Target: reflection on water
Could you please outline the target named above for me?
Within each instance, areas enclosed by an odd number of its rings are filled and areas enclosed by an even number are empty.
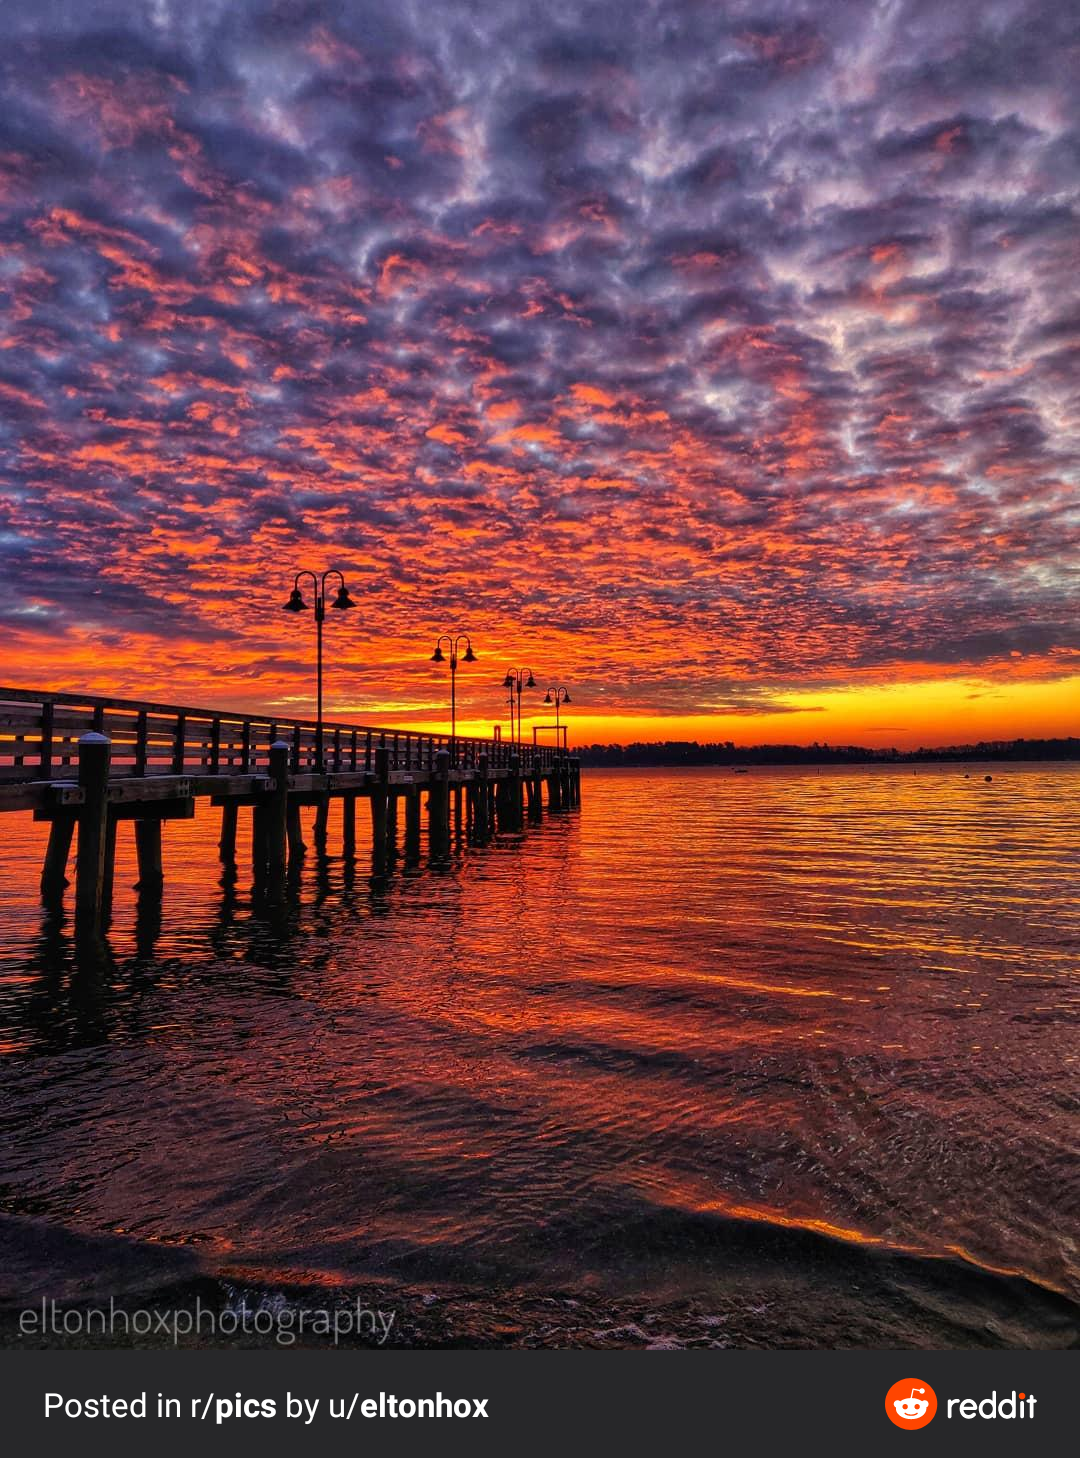
[[[1067,1341],[1078,1280],[1075,1246],[1076,978],[1080,960],[1080,913],[1073,871],[1080,772],[1071,767],[994,767],[992,778],[951,766],[907,770],[590,772],[580,815],[548,819],[521,844],[466,851],[453,871],[367,879],[364,865],[309,857],[284,907],[253,907],[246,874],[221,882],[213,815],[167,825],[164,903],[136,903],[134,854],[122,826],[113,925],[100,956],[74,949],[67,919],[43,915],[35,897],[44,828],[8,815],[0,858],[0,1089],[8,1132],[0,1177],[10,1255],[8,1298],[84,1294],[203,1273],[320,1291],[374,1279],[414,1291],[474,1296],[488,1340],[532,1326],[536,1293],[558,1295],[551,1339],[635,1341],[662,1327],[664,1340],[874,1344]],[[139,1258],[104,1267],[92,1240],[120,1235]],[[610,1324],[627,1300],[649,1314],[628,1334]],[[582,1330],[565,1313],[588,1310]]]

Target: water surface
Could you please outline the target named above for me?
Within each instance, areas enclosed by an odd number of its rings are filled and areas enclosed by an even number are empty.
[[[0,1162],[0,1277],[9,1312],[31,1300],[142,1296],[200,1282],[318,1302],[377,1288],[410,1340],[663,1345],[1061,1345],[1076,1338],[1077,973],[1080,963],[1077,766],[947,766],[900,770],[586,771],[581,812],[546,820],[521,843],[463,850],[452,873],[396,874],[372,885],[365,864],[310,856],[284,911],[253,907],[243,861],[236,886],[219,885],[214,812],[167,826],[163,906],[138,905],[129,828],[122,826],[115,910],[105,962],[74,955],[68,921],[42,915],[35,893],[45,828],[5,815],[0,871],[0,1093],[6,1137]]]

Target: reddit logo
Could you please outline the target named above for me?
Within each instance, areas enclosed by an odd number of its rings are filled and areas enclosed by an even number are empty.
[[[937,1409],[937,1399],[933,1389],[925,1382],[919,1379],[904,1379],[893,1384],[887,1392],[885,1404],[887,1414],[890,1420],[901,1429],[916,1429],[926,1426],[935,1416]]]

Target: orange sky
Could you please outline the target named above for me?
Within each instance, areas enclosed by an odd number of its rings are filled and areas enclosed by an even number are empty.
[[[592,654],[576,673],[569,649],[567,673],[545,673],[546,658],[487,643],[481,633],[474,638],[479,660],[458,670],[458,732],[488,735],[496,722],[509,734],[503,677],[508,667],[534,668],[538,687],[523,694],[524,737],[540,725],[542,737],[552,739],[553,711],[541,703],[548,686],[569,686],[572,703],[560,712],[574,743],[691,739],[741,744],[817,742],[905,748],[993,739],[1067,736],[1079,732],[1080,675],[1055,678],[1023,677],[1023,665],[997,666],[996,675],[900,676],[880,672],[865,684],[771,689],[750,683],[751,696],[736,712],[664,713],[634,709],[634,686],[616,681],[614,672],[598,672]],[[253,612],[274,632],[249,627],[253,643],[240,649],[233,637],[221,646],[113,633],[107,658],[96,655],[92,634],[75,632],[53,648],[43,669],[38,636],[25,633],[5,662],[4,680],[14,686],[88,690],[204,707],[274,710],[306,717],[314,714],[314,627],[310,614],[297,617],[280,612],[281,590]],[[449,727],[449,673],[429,660],[435,637],[414,633],[390,651],[363,644],[362,612],[327,614],[326,713],[343,721],[441,730]],[[287,641],[296,653],[271,674],[264,667]],[[664,639],[658,639],[654,651],[663,657]],[[514,642],[508,630],[502,644]]]
[[[427,662],[437,633],[468,629],[481,661],[461,676],[462,722],[485,730],[505,716],[500,682],[509,665],[571,688],[577,740],[674,738],[913,745],[1077,732],[1080,714],[1075,358],[1076,221],[1046,207],[1048,181],[1067,165],[1074,80],[1050,43],[1029,85],[1012,90],[955,74],[947,100],[915,82],[942,47],[968,42],[942,7],[938,35],[895,34],[873,8],[822,7],[813,37],[800,22],[731,29],[718,7],[695,6],[645,48],[627,47],[618,8],[580,47],[552,39],[543,6],[503,30],[496,6],[473,19],[492,33],[483,44],[408,21],[376,38],[349,20],[267,28],[241,5],[224,31],[197,6],[181,27],[131,11],[106,46],[70,6],[70,31],[49,30],[30,5],[9,38],[9,140],[0,151],[0,678],[16,686],[95,691],[226,708],[311,712],[312,624],[280,612],[297,567],[340,567],[359,609],[328,625],[328,708],[365,723],[445,725],[446,675]]]

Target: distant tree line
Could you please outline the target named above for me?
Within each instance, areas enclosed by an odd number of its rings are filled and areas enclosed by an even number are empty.
[[[875,749],[858,746],[836,746],[815,742],[808,746],[779,744],[736,748],[733,742],[700,743],[696,741],[635,742],[627,745],[597,744],[575,749],[583,765],[596,767],[679,766],[731,766],[867,763],[903,763],[923,761],[999,761],[1080,760],[1080,737],[1047,739],[1019,739],[1004,741],[983,741],[978,744],[901,750],[894,748]]]

